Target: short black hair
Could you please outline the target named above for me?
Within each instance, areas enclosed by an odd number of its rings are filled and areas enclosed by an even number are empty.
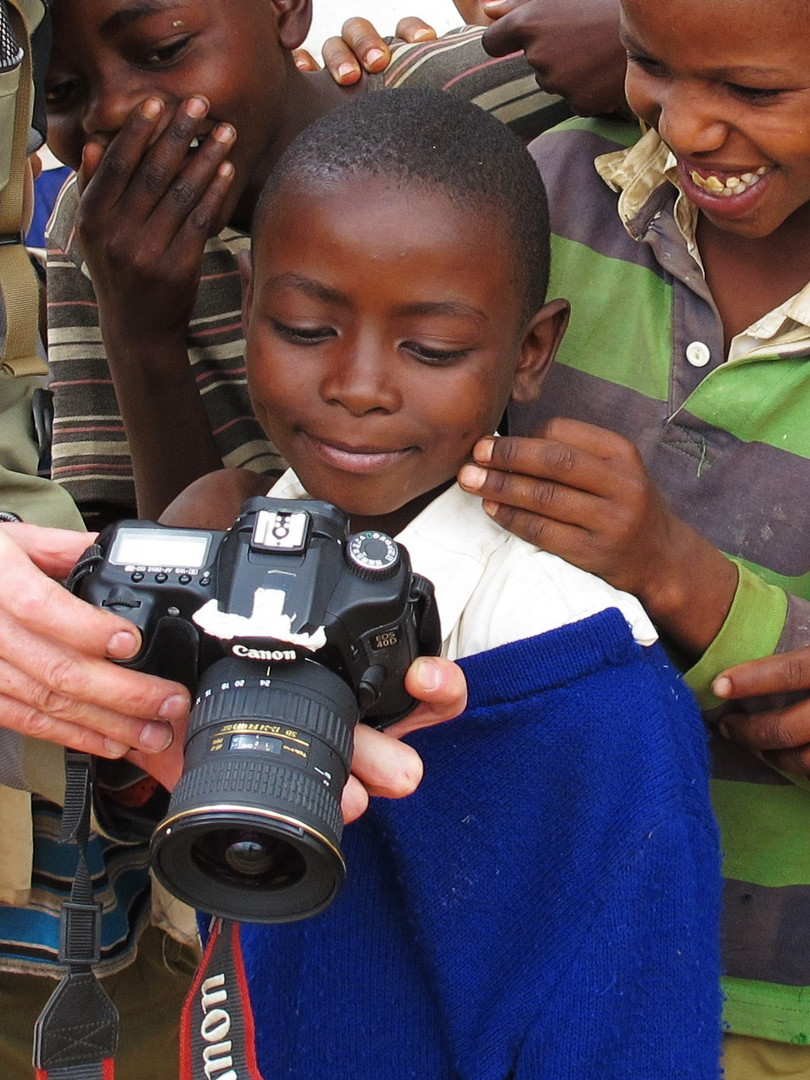
[[[358,175],[389,177],[399,184],[419,183],[440,189],[457,205],[473,214],[490,213],[503,224],[513,261],[515,286],[523,295],[522,312],[527,319],[544,304],[549,272],[549,231],[546,195],[537,166],[520,139],[492,115],[448,92],[424,89],[393,89],[375,92],[337,108],[310,125],[291,142],[267,181],[255,214],[253,228],[257,234],[270,204],[285,180],[338,181]]]

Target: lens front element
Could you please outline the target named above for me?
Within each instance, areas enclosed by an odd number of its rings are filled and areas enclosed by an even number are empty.
[[[184,773],[173,794],[167,814],[152,838],[152,856],[154,873],[173,894],[202,911],[241,921],[280,922],[304,918],[324,909],[333,900],[346,875],[340,845],[342,826],[340,799],[348,774],[358,704],[347,684],[332,671],[308,659],[273,666],[269,673],[265,665],[228,657],[206,670],[193,711],[186,745]]]

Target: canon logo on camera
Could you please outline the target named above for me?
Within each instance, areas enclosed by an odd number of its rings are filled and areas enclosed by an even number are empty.
[[[266,650],[250,648],[246,646],[237,644],[233,646],[231,651],[234,656],[251,660],[264,661],[295,661],[298,657],[295,649],[270,649]]]

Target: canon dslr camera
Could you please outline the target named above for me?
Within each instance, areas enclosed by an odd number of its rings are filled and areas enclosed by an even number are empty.
[[[402,681],[413,658],[440,650],[440,632],[431,583],[412,572],[406,549],[378,531],[349,534],[347,515],[327,502],[254,498],[245,503],[233,527],[226,532],[168,527],[141,521],[125,521],[108,527],[76,566],[68,585],[82,598],[127,617],[143,631],[143,650],[128,666],[184,682],[195,695],[186,742],[184,771],[150,845],[154,872],[174,895],[205,912],[246,921],[279,922],[312,916],[332,902],[345,877],[340,799],[348,775],[357,719],[384,729],[415,706]]]

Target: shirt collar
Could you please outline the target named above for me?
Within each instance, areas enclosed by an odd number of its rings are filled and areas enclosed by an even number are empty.
[[[432,581],[440,615],[443,638],[445,642],[458,623],[485,570],[492,552],[508,540],[509,534],[483,512],[480,499],[463,491],[456,483],[423,509],[395,538],[407,548],[413,570]],[[305,499],[310,498],[294,471],[289,468],[267,494],[274,498]]]
[[[698,211],[681,190],[674,156],[655,130],[650,128],[631,147],[601,155],[595,159],[595,169],[611,189],[619,193],[618,212],[624,228],[634,240],[641,241],[654,216],[649,209],[666,184],[673,186],[677,192],[673,211],[677,225],[690,253],[702,269],[702,265],[696,242]],[[747,355],[759,350],[767,352],[777,345],[781,355],[806,353],[810,331],[810,282],[798,293],[759,319],[736,339],[729,358],[738,354]]]

